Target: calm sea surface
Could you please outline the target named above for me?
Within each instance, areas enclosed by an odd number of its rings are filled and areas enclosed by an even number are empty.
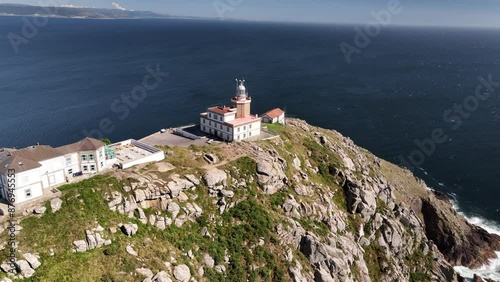
[[[19,53],[15,54],[7,36],[11,31],[21,36],[22,20],[18,17],[0,17],[0,146],[28,146],[37,142],[57,146],[76,141],[84,136],[83,132],[98,128],[102,119],[110,119],[115,130],[105,135],[116,141],[130,137],[139,138],[163,128],[196,122],[199,112],[211,105],[228,104],[234,91],[234,78],[245,77],[253,102],[253,112],[262,113],[274,106],[284,108],[290,116],[298,117],[318,126],[337,130],[381,157],[399,164],[398,155],[407,156],[418,148],[413,141],[430,138],[435,128],[442,128],[449,140],[437,146],[434,153],[415,172],[433,188],[456,195],[461,211],[500,223],[500,173],[497,165],[500,158],[500,87],[486,101],[480,101],[477,110],[470,112],[457,129],[452,129],[461,121],[445,122],[442,115],[455,104],[462,104],[467,96],[474,94],[480,76],[500,81],[500,30],[429,28],[387,28],[347,64],[339,46],[341,42],[353,43],[355,33],[352,26],[284,24],[181,20],[86,20],[52,19],[26,44],[19,45]],[[129,112],[112,110],[112,103],[142,83],[147,67],[159,65],[162,72],[168,72],[169,76],[140,103],[127,106]]]

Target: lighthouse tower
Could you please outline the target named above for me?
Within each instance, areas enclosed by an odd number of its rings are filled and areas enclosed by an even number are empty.
[[[250,115],[250,109],[251,99],[248,95],[248,93],[245,86],[244,85],[245,80],[240,80],[236,79],[236,93],[235,97],[233,97],[231,101],[233,102],[235,108],[237,109],[236,114],[236,118],[242,118],[249,117]]]

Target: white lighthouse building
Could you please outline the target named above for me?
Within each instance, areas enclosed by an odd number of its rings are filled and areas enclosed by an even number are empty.
[[[251,99],[244,85],[245,80],[236,80],[236,94],[231,100],[233,104],[233,107],[212,107],[207,109],[207,112],[201,113],[200,118],[200,129],[204,132],[216,136],[221,139],[227,141],[237,141],[260,135],[261,123],[261,119],[256,115],[252,115],[250,112]]]

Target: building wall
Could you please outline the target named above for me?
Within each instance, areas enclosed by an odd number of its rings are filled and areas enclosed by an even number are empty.
[[[207,114],[206,118],[213,121],[220,122],[226,122],[234,120],[236,117],[236,112],[230,112],[223,115],[210,112],[207,112]]]
[[[262,116],[262,121],[266,123],[279,123],[284,124],[285,122],[285,115],[283,112],[283,114],[279,116],[272,119],[268,116],[265,116],[267,115]]]
[[[31,200],[32,200],[38,197],[43,196],[43,190],[41,182],[37,182],[39,183],[35,183],[21,187],[18,188],[14,190],[15,200],[14,204],[17,204]],[[28,190],[30,195],[29,197],[28,195]]]
[[[214,135],[227,141],[240,140],[248,139],[248,138],[256,136],[260,134],[261,121],[260,120],[250,124],[247,124],[232,128],[228,126],[218,122],[201,117],[200,120],[200,128],[203,132]]]
[[[65,171],[65,175],[68,177],[72,177],[74,173],[80,172],[81,170],[80,164],[79,161],[79,155],[76,151],[75,153],[73,153],[65,155],[66,164]]]
[[[226,122],[232,121],[236,119],[236,112],[235,112],[225,115],[224,120]]]
[[[129,168],[133,166],[145,163],[161,161],[162,160],[165,158],[163,150],[143,158],[135,160],[135,161],[124,164],[123,165],[123,169]]]
[[[237,109],[237,112],[236,117],[240,118],[241,117],[246,117],[250,115],[250,103],[248,102],[241,102],[243,103],[238,102],[236,105]]]
[[[2,198],[6,198],[6,190],[8,186],[7,184],[7,180],[6,176],[1,173],[0,174],[0,195]]]
[[[79,158],[80,170],[81,171],[85,174],[96,173],[103,170],[100,167],[100,162],[103,161],[105,165],[105,160],[104,152],[102,158],[103,159],[99,158],[99,151],[82,151],[77,154],[79,154]],[[91,160],[91,156],[92,154],[92,158]],[[92,171],[92,167],[93,165],[93,169]]]
[[[276,118],[274,119],[269,118],[271,117],[266,116],[262,116],[262,122],[267,123],[275,123],[277,119]]]
[[[66,158],[63,156],[38,162],[43,166],[39,168],[39,176],[42,182],[42,185],[44,189],[60,184],[65,182],[65,178]]]
[[[221,138],[228,141],[232,141],[232,128],[220,122],[216,122],[213,120],[208,119],[201,117],[200,120],[200,127],[201,131],[206,132],[204,133],[212,134]]]
[[[15,204],[21,203],[26,201],[31,200],[43,195],[43,190],[41,181],[40,176],[40,168],[36,168],[28,171],[16,173],[15,186],[13,193],[14,193]],[[4,174],[0,174],[0,189],[2,189],[1,197],[6,198],[8,191],[7,178]],[[27,194],[28,190],[30,195],[29,197]]]
[[[285,113],[284,113],[278,117],[277,120],[278,123],[285,124]]]
[[[101,147],[96,151],[97,159],[96,157],[97,162],[97,166],[98,172],[100,172],[104,170],[107,166],[106,161],[105,151],[105,147]]]
[[[241,140],[248,139],[248,138],[260,135],[261,127],[261,121],[259,120],[253,123],[240,126],[234,128],[234,132],[233,136],[234,140]]]

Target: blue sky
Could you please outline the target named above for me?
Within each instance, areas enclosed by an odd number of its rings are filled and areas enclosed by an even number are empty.
[[[250,20],[263,20],[301,22],[352,23],[366,23],[373,20],[372,11],[387,10],[388,4],[392,1],[398,1],[403,9],[400,13],[393,15],[390,24],[401,25],[471,26],[482,27],[500,27],[500,0],[108,0],[2,0],[1,2],[40,5],[44,3],[59,3],[67,5],[106,8],[121,7],[134,10],[147,10],[165,14],[180,16],[196,16],[216,18],[222,14],[224,18],[230,18]],[[226,8],[225,12],[218,11],[214,6],[215,2]]]

